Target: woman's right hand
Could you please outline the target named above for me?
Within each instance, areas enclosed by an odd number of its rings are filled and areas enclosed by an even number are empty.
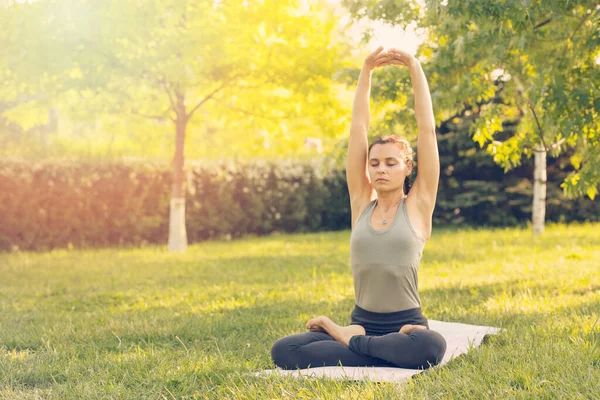
[[[314,332],[321,331],[325,331],[323,327],[322,328],[322,323],[320,317],[319,317],[309,320],[306,324],[306,329]]]
[[[384,47],[380,45],[377,49],[368,56],[366,58],[364,62],[364,67],[370,71],[378,67],[383,66],[388,64],[386,64],[390,59],[390,55],[386,52],[382,53]]]

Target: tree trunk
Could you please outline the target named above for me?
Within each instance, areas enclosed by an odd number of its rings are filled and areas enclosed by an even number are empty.
[[[534,182],[533,189],[532,220],[533,234],[536,236],[544,232],[544,225],[546,206],[546,189],[547,171],[546,152],[543,146],[539,145],[535,148]]]
[[[183,174],[185,134],[187,119],[185,115],[185,109],[183,105],[183,98],[178,98],[179,111],[183,108],[183,113],[177,112],[176,129],[176,143],[175,154],[173,162],[173,176],[172,195],[170,205],[169,236],[168,241],[168,248],[169,252],[185,252],[187,248],[187,237],[185,221],[185,194]]]

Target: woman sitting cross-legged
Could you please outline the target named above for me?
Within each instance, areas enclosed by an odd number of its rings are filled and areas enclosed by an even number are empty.
[[[431,99],[425,75],[418,60],[404,51],[392,49],[384,53],[381,46],[366,58],[359,77],[353,107],[346,173],[352,212],[352,229],[350,241],[350,255],[356,298],[350,326],[341,327],[324,315],[306,322],[307,332],[284,337],[276,341],[271,350],[272,359],[277,366],[288,369],[328,366],[390,366],[415,369],[426,369],[441,362],[446,350],[446,340],[437,332],[430,330],[427,318],[423,315],[418,290],[418,270],[424,246],[431,235],[432,219],[440,173],[439,158]],[[418,174],[411,189],[409,178],[413,168],[413,152],[408,141],[395,135],[377,138],[368,146],[370,81],[372,69],[386,65],[397,65],[407,67],[411,75],[418,129],[417,149],[419,157]]]

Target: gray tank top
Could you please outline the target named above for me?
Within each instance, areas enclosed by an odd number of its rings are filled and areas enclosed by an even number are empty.
[[[356,304],[367,311],[385,313],[405,310],[421,306],[418,290],[418,269],[426,240],[417,235],[410,223],[406,210],[405,199],[401,200],[392,223],[386,228],[382,230],[377,230],[373,228],[370,222],[377,198],[369,203],[358,219],[350,238],[350,255],[355,291]]]

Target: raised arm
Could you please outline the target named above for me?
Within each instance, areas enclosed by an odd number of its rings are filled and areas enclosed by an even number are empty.
[[[371,75],[372,70],[382,64],[386,60],[379,55],[384,48],[381,46],[368,56],[365,60],[359,76],[352,109],[352,117],[350,129],[350,136],[346,164],[346,173],[347,183],[351,201],[352,208],[359,207],[363,199],[371,196],[372,188],[368,174],[367,162],[368,144],[368,139],[367,135],[370,122],[370,97]]]
[[[415,110],[418,129],[417,149],[418,165],[418,170],[417,177],[413,186],[418,198],[421,210],[427,212],[431,215],[434,209],[437,195],[440,172],[440,167],[439,154],[435,129],[435,123],[430,92],[426,78],[420,63],[417,59],[413,59],[412,67],[409,68],[414,94]]]
[[[414,95],[415,111],[418,129],[417,149],[418,165],[418,170],[417,177],[410,191],[415,193],[417,197],[419,208],[424,215],[432,216],[434,210],[438,188],[440,172],[440,167],[439,154],[435,129],[435,123],[431,98],[427,81],[420,63],[417,59],[404,52],[393,49],[392,51],[398,51],[405,60],[410,73]]]

